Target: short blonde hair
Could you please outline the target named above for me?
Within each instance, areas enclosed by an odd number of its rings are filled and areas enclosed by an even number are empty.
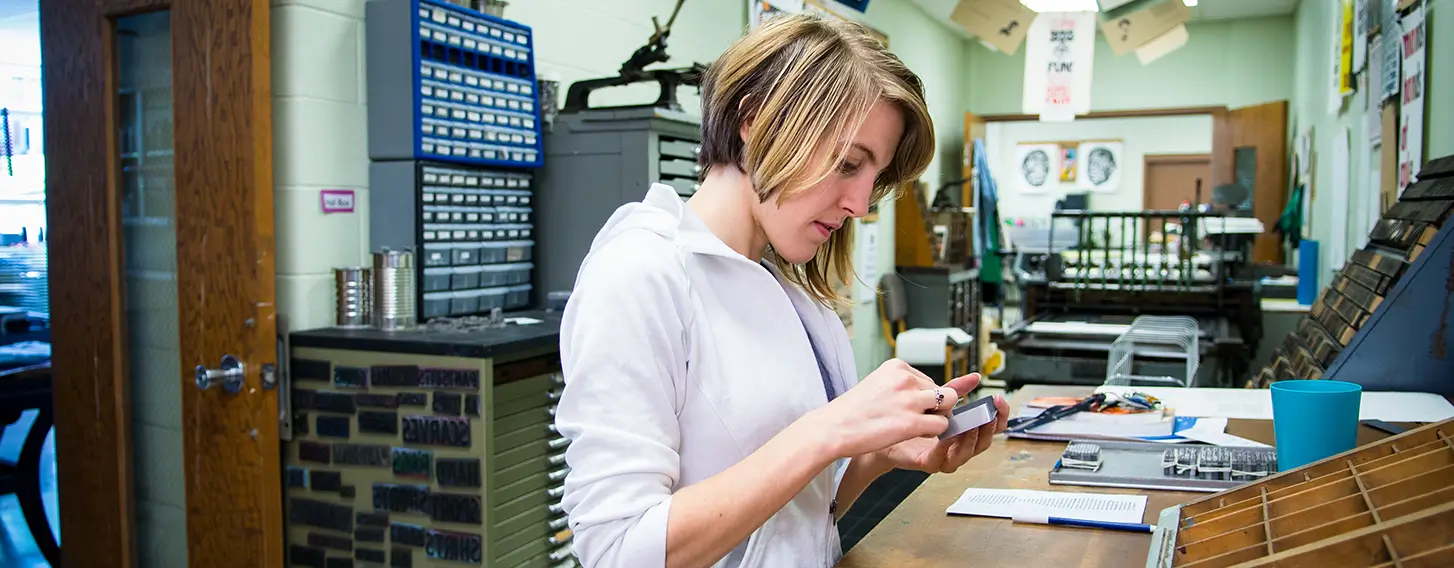
[[[845,144],[815,163],[814,154],[825,144],[835,144],[854,135],[874,104],[883,100],[901,111],[905,130],[889,164],[876,180],[871,202],[877,203],[923,173],[933,157],[935,138],[920,79],[861,24],[804,14],[774,18],[732,45],[708,70],[702,80],[702,151],[699,159],[705,175],[712,167],[735,166],[747,173],[761,202],[775,194],[781,204],[829,176],[848,148]],[[834,282],[848,282],[852,269],[853,224],[845,224],[806,264],[793,265],[772,254],[781,272],[817,300],[829,304],[844,300],[834,288]],[[743,121],[752,121],[745,140],[739,135]]]

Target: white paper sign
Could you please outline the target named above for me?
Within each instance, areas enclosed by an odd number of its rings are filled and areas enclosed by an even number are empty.
[[[1123,161],[1123,146],[1121,142],[1083,142],[1078,147],[1077,155],[1080,162],[1077,178],[1077,186],[1082,189],[1099,192],[1113,192],[1119,188],[1123,170],[1126,165]]]
[[[1367,50],[1368,44],[1367,37],[1369,10],[1369,5],[1372,0],[1355,0],[1352,54],[1352,71],[1356,73],[1362,71],[1367,61]]]
[[[1015,186],[1019,191],[1026,193],[1041,193],[1056,185],[1058,181],[1060,147],[1055,144],[1021,144],[1016,146],[1013,176],[1016,181]]]
[[[1370,43],[1367,58],[1367,72],[1362,75],[1368,80],[1364,90],[1366,101],[1365,127],[1367,131],[1368,141],[1371,148],[1377,148],[1381,143],[1382,127],[1380,86],[1378,82],[1382,80],[1384,60],[1383,56],[1384,44],[1380,35]]]
[[[1052,12],[1040,14],[1030,26],[1026,42],[1026,69],[1023,88],[1022,110],[1028,114],[1039,114],[1042,121],[1072,121],[1075,115],[1089,113],[1092,70],[1096,35],[1096,14],[1091,12]]]
[[[1417,7],[1402,18],[1401,27],[1403,35],[1401,44],[1403,79],[1402,84],[1398,156],[1398,184],[1400,195],[1417,176],[1422,164],[1423,150],[1422,146],[1424,114],[1425,27],[1422,7]]]
[[[1383,45],[1382,54],[1383,62],[1380,68],[1380,75],[1374,75],[1380,85],[1380,99],[1385,100],[1395,97],[1399,91],[1402,35],[1393,9],[1387,7],[1383,12],[1383,16],[1379,40]]]
[[[878,235],[879,227],[877,223],[859,223],[855,230],[858,242],[857,248],[861,256],[855,264],[861,282],[856,282],[855,287],[858,291],[856,301],[860,303],[868,303],[877,299],[877,288],[882,275],[879,267],[878,254]],[[913,195],[902,197],[908,199],[913,199]]]

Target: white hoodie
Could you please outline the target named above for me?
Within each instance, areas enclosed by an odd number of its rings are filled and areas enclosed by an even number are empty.
[[[671,187],[655,183],[642,202],[621,206],[593,240],[562,318],[561,354],[566,385],[555,416],[558,431],[569,440],[563,502],[573,533],[573,551],[586,568],[651,568],[665,565],[667,515],[675,491],[719,473],[749,455],[795,420],[827,402],[825,378],[812,348],[815,344],[836,394],[846,392],[857,380],[848,336],[838,316],[772,271],[726,247],[685,205]],[[846,461],[842,460],[818,475],[804,490],[715,566],[722,567],[832,567],[842,554],[831,507]]]

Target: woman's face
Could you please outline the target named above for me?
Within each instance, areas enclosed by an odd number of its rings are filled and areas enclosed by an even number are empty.
[[[780,204],[774,196],[754,205],[754,216],[776,254],[791,263],[800,264],[811,260],[822,245],[851,218],[858,218],[867,213],[875,181],[880,173],[888,166],[904,130],[902,114],[895,106],[881,101],[873,106],[861,127],[851,140],[836,141],[822,146],[818,151],[818,157],[846,146],[848,151],[824,180]]]

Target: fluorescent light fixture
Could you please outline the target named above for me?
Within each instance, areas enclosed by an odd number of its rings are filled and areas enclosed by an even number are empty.
[[[1096,0],[1021,0],[1021,4],[1036,12],[1099,12]]]

